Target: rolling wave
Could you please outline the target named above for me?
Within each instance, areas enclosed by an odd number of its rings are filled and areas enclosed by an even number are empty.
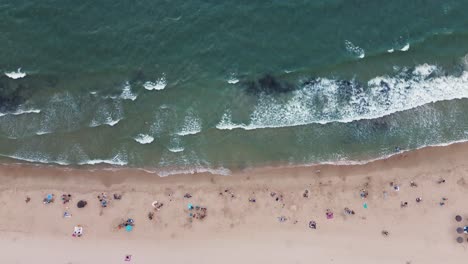
[[[176,134],[180,136],[193,135],[198,133],[201,132],[202,128],[201,122],[200,118],[190,111],[189,113],[184,119],[184,123],[180,131],[179,130]]]
[[[18,154],[12,155],[8,155],[0,154],[0,156],[17,160],[22,161],[30,162],[31,163],[52,164],[60,165],[65,166],[70,165],[70,163],[65,161],[59,160],[53,160],[49,158],[44,155],[36,154],[32,154],[22,155]]]
[[[0,117],[8,115],[20,115],[24,114],[41,113],[41,110],[37,109],[29,109],[25,110],[21,109],[18,109],[18,110],[14,112],[0,113]]]
[[[176,153],[184,151],[186,149],[183,147],[168,147],[168,150],[171,152]]]
[[[18,68],[16,72],[12,71],[13,72],[5,72],[5,75],[8,77],[12,79],[20,79],[26,77],[26,73],[22,72],[21,73],[21,68]]]
[[[48,155],[43,153],[34,152],[30,152],[20,152],[12,155],[0,154],[0,156],[13,159],[20,161],[24,161],[32,163],[48,164],[52,164],[66,166],[74,164],[79,165],[93,165],[106,164],[110,165],[123,166],[128,165],[128,161],[124,156],[119,153],[113,157],[109,159],[86,159],[76,163],[75,162],[71,162],[65,158],[59,159],[52,158]]]
[[[114,126],[120,122],[123,118],[123,108],[120,102],[116,101],[115,101],[110,104],[104,104],[97,109],[97,111],[94,116],[89,125],[91,127],[95,127],[103,125]]]
[[[183,146],[182,145],[181,139],[178,137],[172,137],[170,141],[169,146],[167,146],[167,148],[170,152],[175,153],[181,152],[185,150],[185,147]]]
[[[120,98],[124,100],[128,100],[135,101],[137,99],[137,95],[132,92],[130,84],[127,82],[124,87],[120,96]]]
[[[193,167],[195,168],[183,169],[165,170],[157,171],[157,174],[161,177],[166,177],[172,175],[193,174],[207,173],[215,175],[223,175],[227,176],[231,174],[231,170],[224,168],[213,168],[197,167]]]
[[[407,44],[403,46],[400,50],[401,51],[408,51],[410,49],[410,45],[408,42]]]
[[[117,156],[111,159],[94,159],[81,162],[78,163],[78,165],[95,165],[104,164],[120,166],[124,166],[128,164],[128,162],[119,158]]]
[[[104,122],[100,122],[96,120],[92,120],[89,126],[92,127],[97,127],[103,125],[114,126],[119,123],[122,119],[114,119],[111,117],[107,117]]]
[[[162,90],[166,87],[167,83],[165,76],[163,75],[162,77],[158,79],[154,82],[150,81],[145,82],[143,85],[143,87],[147,90]]]
[[[434,65],[423,64],[416,67],[412,70],[404,69],[395,76],[378,76],[368,81],[365,86],[355,81],[338,80],[321,78],[306,82],[301,89],[291,92],[288,98],[279,97],[272,95],[262,94],[250,116],[248,123],[234,123],[232,110],[226,111],[215,128],[229,130],[238,128],[248,130],[263,128],[272,128],[305,125],[314,123],[323,124],[334,122],[346,123],[364,119],[374,119],[389,115],[396,112],[412,109],[430,103],[439,101],[468,98],[468,72],[464,71],[459,75],[444,75],[438,67]]]
[[[346,50],[351,54],[356,57],[361,59],[365,57],[365,53],[364,49],[360,47],[355,45],[351,42],[347,40],[346,39],[345,44]]]
[[[153,137],[149,135],[144,134],[140,134],[138,135],[133,139],[137,142],[141,144],[149,144],[153,142],[154,141],[154,137]]]

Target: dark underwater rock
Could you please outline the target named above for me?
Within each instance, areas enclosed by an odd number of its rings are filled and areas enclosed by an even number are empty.
[[[254,81],[248,81],[243,83],[249,93],[256,94],[266,93],[269,94],[276,94],[287,93],[295,90],[296,88],[295,86],[283,80],[277,78],[270,74],[267,74]]]

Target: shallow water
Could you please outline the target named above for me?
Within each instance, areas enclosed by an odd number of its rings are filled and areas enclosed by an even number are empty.
[[[0,155],[18,160],[66,165],[107,164],[161,169],[167,175],[173,169],[191,172],[202,168],[224,173],[229,169],[276,164],[298,164],[373,159],[394,153],[396,148],[405,150],[468,139],[468,121],[465,114],[468,108],[468,19],[464,12],[468,7],[468,1],[393,1],[383,2],[337,1],[272,1],[268,4],[245,1],[234,3],[187,1],[92,2],[88,1],[0,1],[0,49],[2,53],[0,87]]]

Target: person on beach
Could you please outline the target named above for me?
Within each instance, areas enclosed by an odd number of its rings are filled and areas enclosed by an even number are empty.
[[[317,227],[317,225],[315,221],[309,221],[309,228],[314,229],[318,228]]]
[[[364,189],[363,188],[360,192],[360,196],[363,200],[364,199],[368,197],[368,191]]]
[[[443,178],[441,178],[436,182],[439,184],[445,183],[447,181]]]
[[[327,219],[333,219],[334,216],[333,212],[329,209],[326,210],[326,215]]]
[[[61,198],[63,203],[64,204],[65,204],[71,201],[71,196],[72,198],[71,194],[62,194]]]
[[[345,214],[348,215],[354,215],[355,214],[354,210],[352,210],[347,207],[345,207],[344,210]]]

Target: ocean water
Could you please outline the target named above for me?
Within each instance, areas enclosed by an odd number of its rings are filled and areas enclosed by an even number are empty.
[[[397,151],[414,149],[429,145],[445,144],[468,139],[468,0],[393,1],[316,0],[312,1],[122,1],[50,1],[0,0],[0,156],[2,160],[78,166],[87,165],[126,166],[142,168],[165,176],[177,173],[207,172],[225,174],[233,170],[256,166],[287,165],[364,161],[391,155]]]

